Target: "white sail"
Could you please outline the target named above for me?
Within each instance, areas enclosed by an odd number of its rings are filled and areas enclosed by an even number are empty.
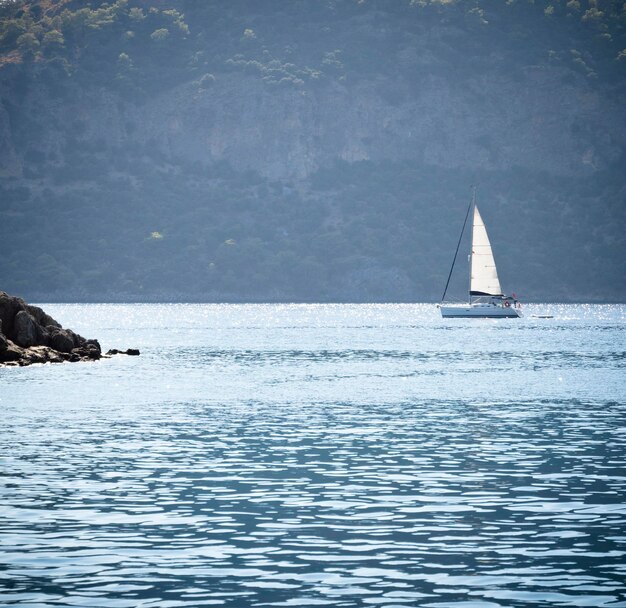
[[[500,296],[502,293],[497,273],[495,262],[487,233],[483,222],[476,205],[474,209],[472,242],[470,294],[475,296],[482,295]]]

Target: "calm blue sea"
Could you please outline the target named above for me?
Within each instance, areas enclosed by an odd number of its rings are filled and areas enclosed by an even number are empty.
[[[626,606],[626,306],[528,305],[522,320],[442,320],[433,305],[44,305],[45,311],[82,335],[99,338],[104,349],[138,347],[142,355],[93,362],[0,370],[0,606],[142,607],[271,606],[494,608],[501,606]]]

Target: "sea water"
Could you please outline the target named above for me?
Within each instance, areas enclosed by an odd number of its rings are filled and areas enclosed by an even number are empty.
[[[112,607],[277,606],[491,608],[502,606],[626,606],[626,306],[530,305],[519,320],[443,320],[433,305],[43,305],[63,325],[100,340],[103,348],[140,348],[141,357],[120,356],[96,362],[0,369],[0,605]]]

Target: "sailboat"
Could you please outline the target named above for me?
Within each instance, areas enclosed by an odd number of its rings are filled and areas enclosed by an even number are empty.
[[[441,302],[438,306],[443,318],[518,318],[522,316],[520,303],[514,295],[508,297],[502,292],[491,246],[484,223],[476,204],[476,191],[474,187],[472,198],[465,219]],[[468,303],[459,304],[446,302],[445,298],[450,281],[465,228],[470,214],[472,215],[472,240],[469,259],[470,273],[469,298]]]

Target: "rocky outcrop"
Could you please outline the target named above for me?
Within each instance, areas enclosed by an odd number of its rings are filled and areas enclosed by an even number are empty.
[[[35,363],[54,363],[68,361],[91,361],[117,354],[139,355],[139,351],[135,348],[122,351],[113,349],[103,356],[99,342],[94,339],[86,339],[69,329],[65,329],[55,320],[38,307],[30,305],[20,298],[11,296],[0,290],[0,366],[23,366]]]
[[[117,349],[111,349],[107,351],[106,355],[111,355],[124,354],[132,356],[138,356],[141,352],[137,349],[132,349],[130,348],[125,351],[121,351]]]

